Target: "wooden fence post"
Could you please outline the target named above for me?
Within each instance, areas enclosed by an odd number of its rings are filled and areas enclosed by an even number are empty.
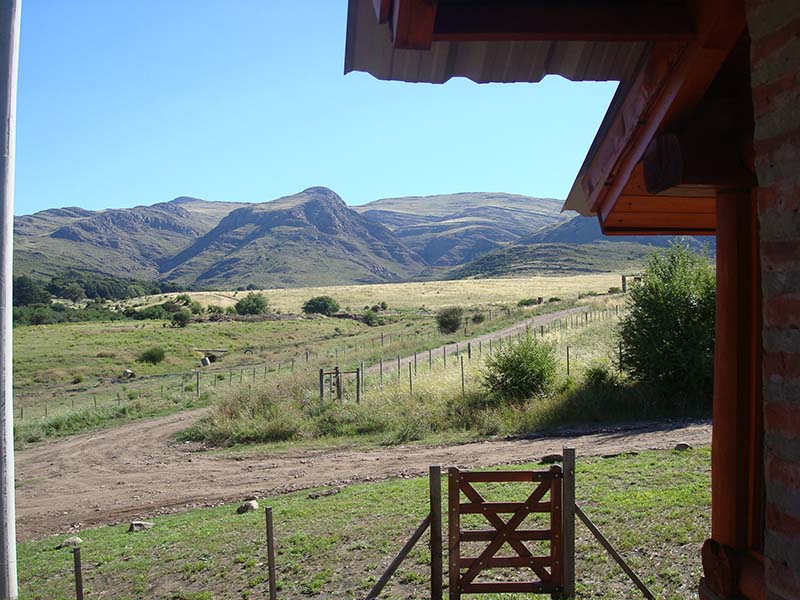
[[[575,449],[565,447],[562,451],[563,461],[563,510],[562,514],[563,550],[562,568],[563,582],[563,596],[565,600],[574,598],[575,592],[575,460]]]
[[[84,594],[82,576],[82,568],[80,546],[73,548],[74,570],[75,577],[76,599],[79,600],[84,600]]]
[[[569,378],[570,374],[570,348],[568,345],[566,348],[566,361],[567,375]]]
[[[272,507],[266,507],[265,512],[268,561],[269,595],[270,600],[276,600],[277,595],[276,584],[275,552],[274,549],[274,533]]]
[[[464,363],[464,359],[463,354],[460,358],[461,374],[461,378],[462,396],[465,396],[465,380]]]
[[[429,468],[429,486],[430,492],[431,536],[430,546],[431,556],[431,600],[442,600],[443,588],[442,545],[442,524],[441,501],[441,466],[432,464]]]
[[[324,371],[321,367],[319,370],[319,386],[320,404],[322,405],[324,402]]]
[[[408,365],[409,385],[409,392],[412,397],[413,395],[413,380],[412,369],[412,365],[409,361]]]
[[[356,368],[356,400],[357,404],[361,404],[361,394],[362,382],[361,378],[362,376],[362,372],[361,368]]]
[[[449,568],[449,596],[450,600],[460,600],[461,595],[459,587],[460,571],[460,555],[459,548],[460,516],[459,512],[460,494],[460,485],[458,469],[454,467],[450,467],[448,473],[448,529],[449,533],[448,540]]]
[[[196,373],[196,396],[200,396],[200,372],[199,369]]]

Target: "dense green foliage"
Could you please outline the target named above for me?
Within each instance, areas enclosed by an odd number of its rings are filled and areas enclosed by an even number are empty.
[[[82,308],[75,308],[66,306],[62,303],[38,304],[27,306],[15,307],[13,311],[13,321],[15,325],[38,325],[92,321],[104,321],[119,320],[123,318],[123,314],[105,307],[100,303],[92,302]]]
[[[146,295],[173,292],[179,289],[174,285],[152,281],[145,281],[105,276],[93,273],[70,270],[63,274],[53,277],[45,288],[54,296],[73,300],[77,295],[79,300],[83,298],[114,300],[123,300]]]
[[[235,308],[238,315],[257,315],[267,312],[268,304],[267,298],[263,294],[252,292],[236,303]]]
[[[186,327],[191,320],[191,312],[184,310],[180,310],[174,313],[173,313],[171,318],[173,325],[180,327]]]
[[[159,346],[154,346],[147,349],[140,353],[137,360],[140,362],[144,362],[155,365],[163,361],[165,357],[165,350]]]
[[[36,282],[29,276],[24,275],[13,277],[13,306],[17,307],[38,304],[49,304],[51,299],[50,293],[43,287]]]
[[[551,391],[556,379],[557,362],[553,345],[529,335],[527,336],[517,343],[502,347],[487,359],[483,377],[484,386],[494,398],[518,401],[541,395]]]
[[[436,318],[437,326],[440,332],[444,334],[451,334],[457,332],[461,326],[464,313],[463,307],[447,307],[437,311]]]
[[[306,301],[302,307],[303,312],[307,314],[322,314],[328,316],[330,316],[339,311],[340,307],[339,303],[333,298],[330,296],[316,296]]]
[[[641,281],[631,286],[629,294],[628,311],[619,325],[623,366],[633,378],[654,384],[666,400],[679,399],[686,402],[710,400],[713,381],[714,326],[715,310],[715,274],[707,258],[693,252],[678,242],[664,250],[651,255]]]

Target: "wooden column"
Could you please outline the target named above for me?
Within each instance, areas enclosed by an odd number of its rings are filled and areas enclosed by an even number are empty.
[[[718,192],[716,207],[717,229],[717,292],[712,457],[712,537],[714,542],[742,555],[760,544],[754,537],[754,521],[760,521],[763,427],[761,419],[761,355],[760,288],[758,244],[758,226],[752,193],[750,189]],[[738,588],[739,573],[734,561],[722,560],[728,551],[708,549],[704,550],[704,566],[707,582],[714,592],[719,593],[731,586]]]

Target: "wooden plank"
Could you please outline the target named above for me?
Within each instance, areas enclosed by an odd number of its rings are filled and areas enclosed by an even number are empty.
[[[548,584],[543,582],[476,582],[463,585],[463,593],[479,594],[498,593],[521,593],[542,594],[558,592],[558,587],[552,584]]]
[[[518,502],[483,502],[481,503],[464,503],[460,504],[460,512],[463,514],[498,513],[515,513],[526,503]],[[546,502],[537,502],[530,505],[526,508],[526,512],[533,513],[549,513],[551,508],[550,501]]]
[[[640,195],[623,194],[620,198],[612,214],[651,213],[676,213],[710,215],[714,215],[716,210],[715,196],[701,197],[687,197]]]
[[[575,469],[575,448],[564,448],[562,452],[563,460],[563,493],[562,532],[563,536],[562,581],[563,595],[565,599],[573,598],[575,594]]]
[[[482,471],[480,472],[461,472],[461,481],[473,483],[480,482],[539,482],[552,479],[554,475],[548,471]]]
[[[551,561],[550,557],[522,557],[519,556],[515,557],[493,557],[487,561],[485,568],[522,568],[527,567],[531,568],[536,567],[543,568],[547,568],[551,566]],[[460,558],[460,564],[461,568],[469,569],[479,559],[477,557]]]
[[[550,546],[551,552],[551,576],[553,583],[560,587],[563,582],[563,576],[562,563],[563,555],[562,488],[563,478],[557,478],[552,480],[550,488],[550,493],[551,513],[550,513],[552,537]],[[550,468],[553,473],[562,474],[561,466],[555,465]],[[557,598],[561,595],[553,593],[553,598]]]
[[[461,595],[460,584],[460,514],[459,510],[460,492],[459,470],[452,466],[448,471],[448,544],[449,566],[449,600],[460,600]]]
[[[394,0],[393,4],[392,27],[395,47],[401,49],[430,50],[433,39],[434,25],[437,9],[437,0]]]
[[[662,230],[667,231],[674,229],[700,231],[716,231],[716,214],[686,213],[679,212],[671,213],[620,213],[614,212],[603,219],[603,228],[613,228]]]
[[[415,531],[394,559],[387,568],[385,572],[372,588],[367,596],[367,600],[378,598],[383,588],[395,572],[399,566],[416,544],[430,525],[432,515],[428,514]]]
[[[550,530],[516,530],[508,536],[510,540],[523,541],[547,541],[551,539],[552,535]],[[487,529],[485,530],[462,530],[460,534],[460,538],[462,542],[482,542],[491,541],[497,534],[497,529]]]
[[[443,589],[442,540],[442,518],[441,477],[441,466],[432,464],[429,468],[429,490],[431,523],[430,540],[431,562],[431,600],[442,600]]]
[[[449,41],[627,41],[688,40],[694,37],[693,17],[685,4],[657,2],[642,0],[617,0],[613,12],[601,3],[590,3],[578,0],[525,0],[482,0],[456,3],[443,0],[439,3],[434,26],[434,40]]]
[[[624,560],[600,531],[585,514],[579,506],[575,505],[575,513],[591,532],[609,554],[628,576],[636,586],[648,600],[655,600],[655,598],[645,585],[627,564]]]

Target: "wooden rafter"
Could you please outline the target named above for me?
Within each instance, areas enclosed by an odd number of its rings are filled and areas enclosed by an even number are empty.
[[[439,0],[433,35],[433,40],[452,41],[498,40],[650,41],[655,40],[689,40],[695,32],[692,14],[682,1],[631,0],[619,0],[611,6],[606,2],[598,2],[570,0],[483,0],[466,2],[449,0]]]

